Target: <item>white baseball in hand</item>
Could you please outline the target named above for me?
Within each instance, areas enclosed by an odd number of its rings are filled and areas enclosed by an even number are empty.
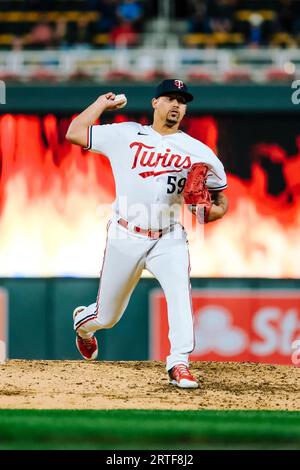
[[[116,108],[116,109],[125,107],[127,103],[127,99],[125,95],[126,94],[119,94],[115,96],[114,101],[115,102],[120,102]]]

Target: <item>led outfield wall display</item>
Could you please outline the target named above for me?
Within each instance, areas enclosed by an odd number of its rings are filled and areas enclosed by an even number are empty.
[[[0,276],[98,276],[101,265],[106,236],[106,226],[111,214],[110,204],[114,201],[115,188],[109,161],[103,156],[86,151],[67,142],[64,137],[72,116],[4,114],[0,118],[0,149],[1,169],[0,192]],[[194,115],[186,118],[182,129],[207,144],[215,151],[224,164],[228,175],[228,187],[227,192],[230,202],[230,209],[224,220],[206,225],[204,234],[190,230],[191,276],[226,277],[273,277],[278,278],[299,277],[300,241],[300,132],[297,117],[290,115],[230,115]],[[109,118],[117,122],[125,120],[137,120],[146,124],[151,123],[151,115],[137,115],[109,114]]]

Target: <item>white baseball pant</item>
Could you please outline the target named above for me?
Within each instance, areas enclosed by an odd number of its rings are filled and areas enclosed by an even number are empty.
[[[180,363],[189,366],[189,355],[194,348],[194,336],[189,273],[190,269],[188,248],[186,234],[181,225],[177,224],[167,233],[155,240],[128,230],[118,224],[117,219],[113,219],[108,226],[107,241],[103,261],[98,293],[97,302],[90,305],[75,317],[74,328],[81,337],[91,337],[97,330],[111,328],[120,320],[128,304],[132,293],[140,278],[143,269],[150,271],[159,282],[167,299],[169,329],[170,353],[166,361],[166,369],[170,370],[173,366]]]

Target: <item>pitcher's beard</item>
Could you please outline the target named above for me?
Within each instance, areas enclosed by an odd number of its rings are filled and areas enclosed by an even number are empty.
[[[176,125],[177,125],[178,121],[179,120],[167,117],[166,120],[166,124],[168,127],[172,127]]]

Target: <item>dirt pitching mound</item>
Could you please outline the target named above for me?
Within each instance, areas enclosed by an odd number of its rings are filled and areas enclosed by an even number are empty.
[[[169,385],[164,364],[160,362],[103,362],[67,361],[37,361],[12,360],[0,365],[0,408],[71,409],[163,409],[186,410],[211,409],[249,409],[300,410],[300,368],[250,363],[239,363],[193,362],[191,369],[193,374],[199,379],[200,387],[194,390],[185,390]]]

